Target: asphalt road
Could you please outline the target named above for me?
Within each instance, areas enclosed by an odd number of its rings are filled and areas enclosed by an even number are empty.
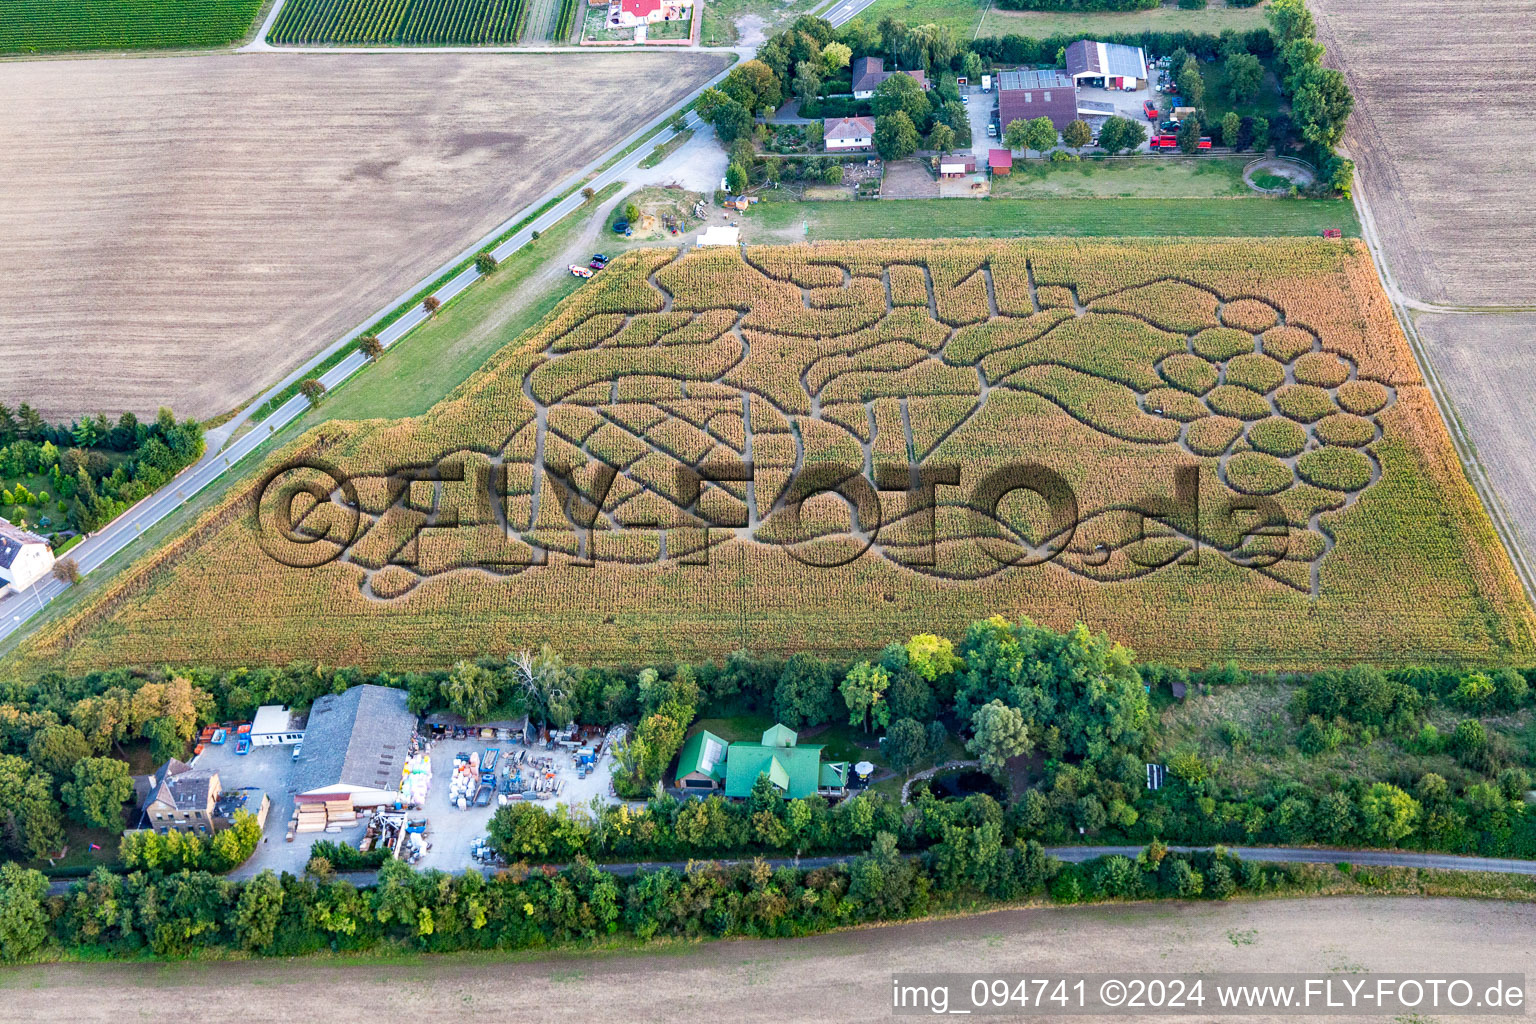
[[[224,472],[267,444],[271,436],[308,410],[309,401],[299,394],[289,399],[246,434],[220,450],[220,446],[261,406],[296,381],[306,378],[319,365],[453,267],[552,199],[582,185],[585,178],[656,126],[674,115],[674,106],[517,213],[343,337],[333,343],[251,403],[237,417],[208,436],[209,451],[199,462],[68,552],[85,574],[94,571],[133,542],[137,537],[218,479]],[[17,631],[68,587],[49,576],[24,592],[0,602],[0,641]],[[528,244],[535,231],[543,232],[586,202],[578,189],[491,251],[500,261]],[[665,144],[677,134],[665,127],[650,144],[640,146],[585,184],[597,191],[625,177],[655,148]],[[419,304],[377,335],[387,349],[429,317]],[[331,391],[367,364],[367,356],[355,351],[318,378]],[[472,264],[433,293],[445,305],[480,278],[479,273]],[[687,116],[687,128],[694,129],[702,123],[691,111]],[[728,68],[700,89],[714,85],[728,72]]]

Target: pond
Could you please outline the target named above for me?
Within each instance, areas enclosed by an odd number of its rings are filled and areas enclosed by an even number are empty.
[[[941,773],[933,777],[927,784],[934,795],[940,799],[949,798],[961,799],[974,794],[983,793],[1001,801],[1006,800],[1006,792],[988,774],[974,769],[966,769]]]

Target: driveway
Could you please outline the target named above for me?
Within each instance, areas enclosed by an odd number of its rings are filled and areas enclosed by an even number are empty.
[[[990,138],[987,133],[988,125],[992,123],[996,112],[997,92],[984,92],[973,86],[964,97],[969,118],[972,135],[972,151],[977,156],[979,165],[984,164],[989,148],[1001,148],[1003,144],[999,139]]]
[[[233,878],[247,878],[269,868],[275,872],[301,873],[309,859],[310,848],[316,840],[349,841],[354,845],[361,834],[361,826],[338,834],[321,832],[297,835],[292,843],[285,842],[287,826],[295,807],[290,779],[293,747],[286,745],[255,747],[246,755],[235,755],[233,741],[217,746],[210,745],[191,762],[197,767],[216,769],[225,790],[254,786],[265,790],[271,802],[261,842],[250,860],[229,874]]]

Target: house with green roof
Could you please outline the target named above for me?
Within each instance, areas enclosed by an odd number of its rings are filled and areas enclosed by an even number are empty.
[[[726,752],[724,791],[728,798],[744,798],[749,796],[760,775],[766,775],[787,799],[796,799],[818,794],[840,796],[846,792],[849,767],[846,762],[822,763],[822,745],[799,745],[797,733],[782,724],[777,724],[764,732],[759,743],[732,743]]]
[[[726,776],[727,745],[725,741],[707,730],[702,730],[686,740],[680,754],[678,766],[675,774],[676,784],[681,788],[693,790],[716,790],[724,783]]]

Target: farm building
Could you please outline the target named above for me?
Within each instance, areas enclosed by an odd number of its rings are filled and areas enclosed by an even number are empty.
[[[998,75],[998,101],[999,123],[1004,129],[1015,120],[1031,120],[1043,116],[1050,119],[1059,132],[1078,117],[1076,89],[1072,79],[1056,70],[1042,71],[1006,71]]]
[[[884,71],[883,58],[873,57],[863,57],[853,61],[851,68],[852,74],[852,94],[857,99],[868,99],[873,97],[880,84],[894,74],[905,74],[912,78],[926,91],[929,87],[925,72],[921,70],[893,72]]]
[[[968,152],[964,153],[950,153],[940,157],[939,170],[941,177],[959,177],[976,172],[976,162],[974,156]]]
[[[845,117],[834,119],[825,119],[823,125],[823,136],[826,149],[830,152],[866,149],[872,146],[875,122],[873,117]]]
[[[433,739],[459,731],[487,740],[518,741],[531,744],[537,740],[538,732],[531,724],[528,716],[512,719],[491,720],[470,723],[461,715],[444,712],[423,716],[422,723],[429,730]]]
[[[727,745],[724,740],[706,730],[697,733],[686,741],[681,751],[675,777],[678,787],[693,790],[717,790],[724,782],[726,777]]]
[[[995,176],[1005,176],[1010,174],[1013,160],[1011,151],[1004,149],[990,149],[988,159],[988,169]]]
[[[821,763],[822,745],[799,746],[797,733],[782,724],[777,724],[764,732],[759,743],[731,743],[726,754],[725,795],[732,798],[748,797],[759,776],[766,775],[786,798],[795,799],[817,794],[839,796],[846,792],[849,766],[846,762]]]
[[[1145,87],[1148,75],[1145,53],[1141,48],[1121,44],[1079,40],[1069,45],[1065,52],[1066,75],[1076,84],[1115,90],[1133,90]]]
[[[294,744],[303,740],[306,716],[293,714],[288,707],[279,705],[267,705],[259,707],[254,717],[249,735],[252,746],[264,746]]]
[[[216,829],[215,808],[222,792],[219,773],[211,769],[198,769],[173,757],[153,773],[139,780],[144,793],[140,806],[141,814],[140,827],[151,829],[160,835],[175,831],[211,835]]]
[[[408,710],[406,690],[372,685],[358,685],[339,695],[330,694],[318,698],[311,708],[300,755],[294,762],[291,785],[301,806],[307,803],[346,804],[356,808],[395,804],[401,798],[399,790],[405,762],[411,755],[417,720]]]
[[[52,550],[45,538],[14,526],[8,520],[0,519],[0,595],[9,590],[20,592],[48,575],[54,563]]]

